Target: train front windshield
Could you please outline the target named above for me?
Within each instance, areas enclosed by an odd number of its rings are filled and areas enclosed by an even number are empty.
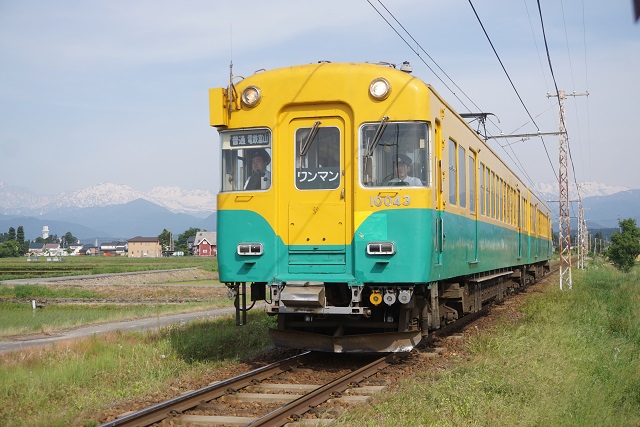
[[[266,190],[271,187],[271,130],[264,128],[249,129],[220,132],[222,152],[222,186],[221,191],[255,191]]]
[[[382,122],[376,123],[368,123],[361,126],[360,145],[361,181],[364,186],[400,186],[427,187],[431,185],[430,176],[430,156],[427,124],[418,122]]]

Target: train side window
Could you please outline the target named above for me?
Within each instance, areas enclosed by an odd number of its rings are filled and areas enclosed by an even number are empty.
[[[494,172],[492,170],[491,175],[490,183],[491,185],[491,193],[490,197],[491,201],[491,214],[490,216],[495,219],[496,217],[496,176]]]
[[[341,182],[341,170],[340,161],[341,145],[340,130],[336,127],[318,127],[316,128],[301,128],[296,130],[295,137],[295,168],[296,172],[295,181],[296,188],[304,190],[321,189],[337,189]]]
[[[479,177],[480,181],[479,192],[480,205],[479,210],[480,208],[480,214],[484,215],[486,214],[485,209],[485,167],[484,163],[480,163]]]
[[[457,143],[450,139],[449,143],[449,202],[452,206],[457,204],[457,198],[458,178],[456,157],[457,149]]]
[[[458,171],[459,203],[460,207],[466,207],[466,169],[465,165],[466,153],[465,149],[461,145],[458,148]]]
[[[222,171],[221,192],[238,191],[253,191],[266,190],[271,187],[271,130],[263,128],[228,131],[220,131]]]
[[[361,127],[360,136],[360,174],[361,184],[368,187],[373,186],[398,186],[429,187],[432,181],[430,168],[431,162],[429,147],[428,128],[427,123],[419,122],[382,122],[380,123],[366,123]]]
[[[476,171],[475,158],[472,154],[469,157],[469,166],[468,164],[469,172],[469,204],[470,212],[475,212],[476,208]]]
[[[490,194],[491,182],[490,178],[491,174],[490,169],[486,166],[485,185],[486,207],[486,216],[489,217],[491,216],[491,199]]]

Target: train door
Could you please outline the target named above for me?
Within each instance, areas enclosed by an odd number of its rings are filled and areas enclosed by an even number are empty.
[[[345,131],[345,121],[338,115],[309,118],[295,118],[289,121],[289,127],[286,137],[290,143],[284,145],[287,165],[280,175],[285,185],[279,195],[281,206],[286,207],[283,211],[288,213],[286,226],[288,267],[288,273],[336,274],[347,273],[347,233],[349,229],[349,218],[346,194],[350,194],[349,182],[345,177],[345,152],[348,137]]]

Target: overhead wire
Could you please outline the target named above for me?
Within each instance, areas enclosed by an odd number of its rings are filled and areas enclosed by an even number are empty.
[[[560,106],[560,93],[555,75],[552,64],[547,40],[543,17],[541,9],[540,0],[536,0],[537,2],[541,25],[545,48],[549,67],[555,89],[558,99],[558,103]],[[567,144],[569,152],[569,157],[571,161],[572,168],[574,175],[575,180],[575,167],[573,163],[569,141],[568,134],[566,134],[567,140]],[[560,118],[562,121],[566,133],[566,124],[562,115]]]
[[[366,0],[389,26],[405,43],[418,57],[421,61],[434,75],[456,98],[466,108],[470,111],[470,110],[461,99],[457,96],[456,92],[451,89],[444,81],[426,62],[420,55],[418,51],[417,52],[398,31],[376,7],[370,0]],[[416,42],[419,47],[440,70],[442,70],[439,66],[417,42]],[[393,15],[380,0],[377,0],[394,19],[395,21],[399,23],[397,19]],[[415,41],[415,40],[405,28],[401,25],[400,25],[407,34]],[[473,103],[469,97],[461,90],[465,96]],[[451,78],[448,79],[453,82]],[[459,88],[455,83],[453,84]]]
[[[511,85],[513,89],[532,122],[538,131],[540,133],[540,129],[535,120],[532,116],[525,104],[510,76],[505,67],[487,31],[472,2],[472,0],[468,0],[471,7],[492,49],[501,66]],[[544,137],[540,136],[542,143],[550,165],[555,176],[558,177],[553,166],[549,152],[544,141]],[[534,188],[535,186],[532,181],[531,183]]]
[[[483,111],[453,80],[437,63],[411,34],[400,22],[395,16],[384,4],[381,0],[377,0],[384,9],[420,49],[451,82],[478,110]],[[374,9],[392,29],[419,58],[429,69],[462,104],[468,111],[471,111],[461,99],[457,95],[424,60],[399,32],[393,25],[381,12],[371,1],[367,0],[368,2]],[[514,150],[512,148],[513,157],[503,146],[502,148],[522,175],[526,177],[534,189],[535,185],[517,156]],[[498,129],[502,132],[497,124],[490,120]]]
[[[416,55],[420,60],[433,74],[460,102],[467,110],[472,111],[458,95],[438,74],[425,60],[421,55],[379,9],[370,0],[366,0],[370,5],[388,25]],[[534,126],[540,133],[540,128],[524,102],[499,55],[482,21],[471,0],[468,0],[471,7],[493,51],[519,100]],[[479,110],[482,111],[476,104],[437,63],[385,5],[382,0],[378,0],[378,2],[386,12],[416,45],[419,50],[424,53],[437,68],[452,84],[467,99]],[[537,0],[538,9],[542,30],[547,60],[551,74],[556,94],[560,95],[557,82],[551,61],[549,49],[539,0]],[[498,144],[521,172],[525,175],[534,188],[535,185],[527,173],[524,167],[513,149],[515,143],[503,145]],[[545,142],[541,135],[540,138],[552,170],[558,180],[558,177]],[[571,160],[573,172],[575,178],[575,168],[570,151],[569,156]],[[506,147],[511,148],[511,153],[508,152]],[[539,60],[540,55],[536,44]],[[500,127],[492,122],[498,129]],[[531,24],[530,15],[529,18]]]

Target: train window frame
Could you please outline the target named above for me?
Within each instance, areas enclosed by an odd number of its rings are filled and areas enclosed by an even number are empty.
[[[301,191],[324,190],[337,190],[342,184],[342,168],[343,136],[339,127],[335,126],[298,127],[294,133],[294,184],[296,189]],[[337,142],[337,147],[327,146],[327,142],[332,143]],[[322,135],[336,131],[337,140],[334,135]],[[307,138],[312,132],[311,139]],[[323,165],[322,160],[327,160]],[[314,166],[309,166],[310,161]],[[305,148],[305,143],[309,144]],[[337,167],[335,162],[337,159]]]
[[[486,188],[485,179],[485,166],[484,162],[480,162],[479,175],[480,184],[479,187],[479,201],[480,199],[479,213],[484,216],[486,216],[486,212],[485,207],[486,206],[485,199],[485,186]]]
[[[460,143],[458,146],[458,186],[459,206],[462,208],[466,208],[467,204],[467,198],[466,165],[466,150]]]
[[[225,193],[230,192],[263,191],[269,190],[272,186],[271,173],[273,156],[272,151],[272,144],[273,138],[271,129],[266,127],[259,127],[255,128],[249,128],[231,129],[219,131],[220,145],[220,171],[221,175],[220,192]],[[246,189],[253,172],[251,161],[258,150],[266,163],[265,170],[260,178],[260,188],[253,190]]]
[[[449,183],[448,189],[449,195],[449,205],[458,205],[458,169],[457,171],[458,166],[457,159],[458,151],[457,147],[458,145],[456,141],[450,138],[449,137],[448,148],[448,167],[449,175],[448,173]]]
[[[469,151],[468,162],[469,184],[469,207],[471,214],[476,212],[476,154],[470,147]]]
[[[358,173],[360,185],[365,188],[396,187],[431,188],[433,180],[432,175],[431,123],[424,121],[392,121],[378,122],[363,122],[358,129],[358,150],[359,168]],[[397,163],[408,164],[407,178],[399,178]]]

